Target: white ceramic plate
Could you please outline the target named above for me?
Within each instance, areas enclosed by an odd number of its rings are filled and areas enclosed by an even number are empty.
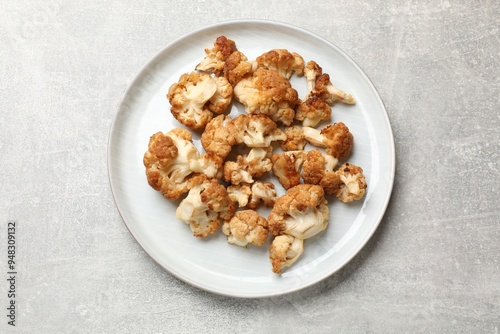
[[[391,194],[395,168],[394,144],[390,124],[383,104],[371,82],[357,65],[344,53],[329,42],[305,30],[282,23],[257,20],[225,22],[196,31],[173,42],[151,59],[139,72],[124,94],[111,128],[108,150],[108,166],[110,182],[115,201],[125,223],[138,242],[153,259],[176,277],[195,286],[218,294],[241,297],[262,297],[284,294],[309,286],[333,274],[352,259],[372,236],[383,216]],[[252,59],[270,49],[283,48],[300,53],[305,60],[315,60],[331,78],[337,87],[353,94],[358,103],[353,106],[338,104],[333,107],[332,122],[342,121],[348,126],[355,138],[355,147],[348,161],[363,167],[367,178],[368,188],[364,200],[351,204],[345,204],[330,198],[330,223],[326,231],[304,242],[304,255],[289,269],[281,275],[272,274],[266,246],[243,248],[228,244],[222,232],[205,240],[193,237],[188,225],[176,219],[175,212],[178,202],[169,202],[147,184],[142,158],[151,135],[159,131],[165,132],[180,125],[169,112],[169,104],[165,96],[168,89],[183,73],[192,71],[204,56],[204,49],[212,47],[215,40],[220,34],[236,41],[238,49]],[[293,77],[292,84],[302,98],[306,93],[305,78]],[[234,105],[230,115],[241,113],[242,108]],[[199,136],[195,136],[195,143],[200,149]],[[276,182],[280,194],[284,193]]]

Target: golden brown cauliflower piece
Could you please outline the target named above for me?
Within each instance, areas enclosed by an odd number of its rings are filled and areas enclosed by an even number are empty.
[[[235,85],[234,90],[235,98],[245,106],[245,110],[251,114],[264,114],[269,116],[273,121],[282,123],[287,126],[292,124],[295,114],[294,108],[298,102],[298,95],[296,90],[291,86],[290,82],[276,71],[259,68],[251,75],[244,78]]]
[[[318,124],[323,120],[329,120],[331,116],[331,107],[324,101],[316,96],[311,96],[306,101],[299,104],[296,110],[295,117],[296,120],[302,121],[302,125],[308,127],[314,127]]]
[[[223,233],[227,236],[227,240],[229,243],[244,247],[250,244],[257,246],[262,246],[266,241],[268,237],[267,225],[268,224],[266,219],[253,210],[243,210],[237,212],[230,221],[223,224],[222,229]]]
[[[176,199],[188,191],[188,181],[193,172],[190,168],[190,162],[199,158],[199,154],[192,142],[192,138],[191,134],[188,130],[177,128],[165,134],[159,132],[150,137],[148,148],[144,155],[143,162],[146,169],[146,174],[149,185],[156,190],[161,192],[164,197],[171,200]]]
[[[272,266],[272,271],[277,274],[280,274],[285,268],[290,267],[294,264],[303,253],[304,250],[303,245],[303,239],[297,238],[290,235],[279,235],[274,238],[269,248],[269,256]]]
[[[272,148],[270,146],[266,148],[252,148],[248,154],[238,156],[236,161],[225,161],[223,169],[223,176],[225,181],[235,185],[243,182],[246,183],[253,183],[255,178],[259,178],[265,173],[272,169],[272,165],[271,158]]]
[[[277,194],[273,183],[269,182],[256,181],[252,185],[251,189],[251,193],[247,207],[251,209],[255,209],[259,207],[261,203],[267,207],[273,207],[277,198]]]
[[[317,234],[322,231],[327,227],[329,218],[329,211],[322,186],[306,184],[301,184],[291,188],[282,196],[277,199],[268,217],[269,230],[272,234],[277,235],[284,234],[293,236],[300,239],[307,239]]]
[[[304,151],[288,151],[281,153],[276,153],[272,155],[271,160],[273,164],[272,170],[275,176],[278,177],[278,180],[282,186],[286,189],[288,189],[299,184],[300,182],[300,176],[301,168],[305,158],[306,154]]]
[[[308,91],[311,92],[313,91],[315,86],[316,80],[322,73],[322,69],[315,61],[311,60],[312,61],[307,62],[304,71],[307,83]]]
[[[249,201],[250,197],[252,193],[251,186],[251,184],[244,183],[240,183],[236,185],[230,185],[227,187],[227,191],[229,196],[233,202],[238,203],[238,207],[246,207]]]
[[[289,126],[285,128],[284,132],[286,136],[286,139],[282,141],[280,146],[283,151],[292,151],[303,150],[307,142],[305,138],[304,133],[301,126],[293,125],[294,126]]]
[[[178,82],[170,86],[167,97],[171,105],[171,113],[182,124],[192,129],[203,129],[213,117],[213,112],[218,113],[223,113],[231,102],[232,96],[232,87],[224,77],[214,78],[207,74],[195,72],[184,73],[180,78]]]
[[[253,71],[253,65],[241,51],[235,51],[227,58],[225,63],[224,70],[224,75],[228,82],[233,86],[237,84],[240,80]]]
[[[274,141],[278,141],[286,139],[286,136],[284,132],[278,128],[276,123],[266,115],[258,114],[241,114],[233,119],[232,123],[234,128],[235,133],[236,143],[243,143],[249,147],[269,147]]]
[[[327,153],[338,159],[341,159],[349,155],[353,146],[353,136],[346,125],[342,122],[338,122],[324,127],[321,131],[310,127],[303,127],[304,135],[308,142],[315,146],[325,148]]]
[[[206,175],[210,178],[218,178],[218,179],[222,178],[222,172],[223,164],[224,160],[213,152],[209,152],[200,155],[199,159],[193,159],[189,161],[189,167],[193,172],[197,173],[201,173]]]
[[[211,49],[205,49],[205,58],[196,66],[196,70],[201,71],[205,71],[210,73],[214,73],[216,76],[220,76],[223,72],[227,58],[234,52],[237,51],[236,45],[234,41],[224,36],[219,36],[214,43],[214,47]]]
[[[180,203],[176,211],[176,217],[189,225],[195,237],[206,237],[215,232],[222,223],[227,222],[233,217],[235,210],[234,204],[229,197],[225,187],[219,183],[216,179],[210,179],[202,174],[193,177],[189,182],[189,194]]]
[[[225,159],[230,152],[233,146],[236,145],[236,132],[231,117],[224,115],[220,115],[210,120],[201,136],[201,143],[206,152],[211,152],[217,155],[223,159]]]
[[[321,151],[316,149],[307,152],[304,162],[302,166],[302,173],[301,175],[305,183],[318,185],[326,175],[330,173],[334,173],[334,169],[338,163],[337,159],[330,155],[321,153]]]
[[[323,100],[330,105],[332,105],[337,101],[342,102],[348,104],[355,104],[356,102],[352,95],[348,94],[337,88],[332,83],[328,74],[320,74],[316,79],[314,88],[311,92],[311,95],[317,96]]]
[[[257,66],[261,68],[278,71],[280,75],[289,80],[293,73],[295,73],[301,77],[304,73],[304,59],[298,54],[294,52],[290,52],[285,49],[274,49],[267,52],[256,58]]]
[[[335,195],[339,199],[343,202],[350,202],[361,199],[365,195],[367,186],[364,174],[362,168],[353,164],[345,163],[336,172],[339,177],[340,181],[339,187],[334,191]]]
[[[277,199],[277,194],[273,183],[269,182],[257,181],[251,184],[247,183],[240,183],[237,185],[229,185],[227,188],[228,193],[232,201],[238,204],[239,207],[246,207],[250,209],[256,209],[262,204],[268,207],[272,207]]]

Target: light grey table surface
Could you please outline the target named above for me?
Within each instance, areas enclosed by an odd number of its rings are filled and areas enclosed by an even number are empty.
[[[230,333],[499,333],[500,327],[500,107],[499,103],[500,9],[499,1],[230,1],[49,1],[2,1],[0,8],[0,158],[0,333]],[[324,281],[296,293],[265,299],[234,299],[202,291],[177,280],[154,262],[129,233],[113,201],[107,174],[107,144],[110,127],[120,98],[137,71],[160,49],[186,33],[223,20],[249,18],[272,19],[296,25],[329,40],[352,57],[375,84],[387,109],[395,140],[397,168],[392,198],[379,228],[361,252],[344,268]],[[7,325],[7,220],[17,220],[16,328]]]

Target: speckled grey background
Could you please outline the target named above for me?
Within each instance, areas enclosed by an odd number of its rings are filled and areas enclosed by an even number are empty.
[[[0,332],[5,333],[270,333],[301,332],[334,333],[498,333],[500,328],[500,107],[499,103],[500,9],[499,1],[240,1],[223,2],[197,1],[32,1],[1,1],[0,9],[0,186]],[[364,249],[344,269],[320,283],[300,292],[270,299],[242,300],[223,297],[195,289],[175,279],[151,260],[126,229],[115,206],[108,183],[106,159],[108,133],[118,103],[125,88],[142,65],[169,42],[193,30],[225,19],[262,18],[292,23],[328,39],[349,54],[371,78],[387,108],[396,140],[397,170],[392,199],[380,227]],[[6,220],[18,219],[18,313],[16,329],[6,325],[7,302],[6,263]]]

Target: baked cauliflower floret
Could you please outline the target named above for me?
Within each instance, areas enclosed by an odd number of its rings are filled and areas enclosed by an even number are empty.
[[[170,199],[176,199],[188,191],[188,181],[193,172],[190,168],[190,162],[199,158],[199,154],[192,142],[192,137],[189,131],[181,128],[177,128],[165,134],[161,132],[159,132],[150,137],[148,148],[144,155],[143,162],[146,169],[146,174],[148,182],[155,190],[160,191],[165,198]]]
[[[201,136],[201,143],[206,152],[211,152],[217,155],[223,159],[225,159],[230,152],[232,148],[236,143],[236,132],[231,117],[224,115],[220,115],[210,120]]]
[[[234,127],[236,142],[241,144],[242,143],[249,147],[269,147],[273,141],[286,140],[286,134],[276,126],[278,125],[266,115],[259,115],[249,114],[251,115],[242,114],[233,119],[232,123]]]
[[[235,85],[244,77],[253,71],[253,66],[252,62],[248,61],[247,57],[243,53],[239,51],[235,51],[227,58],[225,63],[224,70],[224,75],[227,80],[231,85]]]
[[[367,186],[364,174],[362,168],[353,164],[345,163],[336,172],[338,175],[340,180],[340,184],[338,188],[334,192],[337,198],[344,202],[349,202],[361,199],[365,195]]]
[[[302,255],[304,250],[303,245],[303,239],[296,238],[292,236],[288,235],[279,235],[274,238],[269,248],[269,256],[272,266],[272,271],[277,274],[280,274],[284,269],[292,266],[298,259]]]
[[[316,149],[307,152],[305,160],[302,167],[302,173],[301,175],[305,183],[318,185],[325,176],[330,173],[334,173],[334,169],[338,163],[337,159],[330,155],[321,153],[321,151]]]
[[[259,207],[261,203],[267,207],[273,207],[277,198],[277,194],[273,183],[269,182],[256,181],[252,184],[251,189],[251,193],[247,207],[251,209],[255,209]]]
[[[269,230],[272,234],[277,235],[283,234],[290,235],[300,239],[307,239],[317,234],[322,231],[327,227],[329,218],[329,211],[322,186],[306,184],[301,184],[291,188],[282,196],[277,199],[268,217]]]
[[[180,78],[178,82],[173,84],[168,90],[167,97],[171,105],[171,111],[173,116],[182,124],[192,129],[199,129],[204,128],[213,117],[212,112],[222,113],[227,107],[231,101],[232,95],[232,88],[224,77],[215,79],[206,73],[191,72],[183,74]]]
[[[283,151],[292,151],[303,150],[307,142],[305,138],[304,133],[301,126],[294,125],[285,128],[284,132],[286,136],[286,139],[282,141],[280,146]]]
[[[288,189],[299,184],[300,182],[300,176],[301,168],[305,158],[306,153],[303,151],[288,151],[281,153],[276,153],[272,155],[271,160],[273,164],[272,170],[274,175],[279,178],[278,180],[282,186],[286,189]]]
[[[187,196],[180,203],[176,211],[176,217],[189,225],[195,237],[206,237],[215,232],[222,223],[227,222],[233,217],[235,210],[234,204],[229,197],[225,187],[219,183],[216,179],[210,179],[203,175],[196,175],[189,182],[189,191]]]
[[[311,91],[311,95],[317,96],[323,100],[330,105],[332,105],[337,101],[342,102],[348,104],[355,104],[356,102],[352,95],[348,94],[337,88],[333,84],[330,80],[330,76],[327,74],[320,74],[316,79],[314,89]]]
[[[237,185],[231,185],[227,187],[228,194],[233,202],[238,203],[239,208],[246,207],[250,209],[256,209],[262,204],[268,207],[272,207],[277,199],[277,194],[273,183],[269,182],[257,181],[251,184],[247,183],[240,183]]]
[[[268,224],[266,219],[253,210],[243,210],[237,212],[230,221],[223,224],[222,229],[223,233],[227,236],[227,240],[229,243],[244,247],[250,244],[257,246],[262,246],[266,241],[268,237],[267,225]]]
[[[323,120],[328,120],[331,116],[331,107],[323,100],[316,96],[311,96],[306,101],[299,104],[296,110],[295,119],[301,121],[303,126],[314,127]]]
[[[223,175],[225,181],[232,184],[247,183],[253,183],[255,178],[259,178],[265,173],[272,169],[272,165],[271,158],[272,148],[270,146],[266,148],[252,148],[247,155],[239,155],[236,161],[225,161]]]
[[[252,193],[251,186],[251,184],[244,183],[240,183],[236,185],[228,185],[227,190],[228,194],[232,201],[238,204],[238,207],[246,207],[249,201],[250,197]]]
[[[308,62],[307,63],[304,69],[304,73],[306,78],[308,90],[311,93],[314,89],[317,77],[319,77],[322,73],[322,68],[314,61],[312,60]]]
[[[296,90],[291,86],[290,82],[276,71],[259,68],[251,75],[244,78],[234,86],[234,94],[236,99],[244,105],[246,112],[253,114],[264,114],[269,116],[273,121],[282,123],[287,126],[292,123],[295,115],[294,109],[298,101],[298,95]]]
[[[216,92],[210,99],[207,104],[208,110],[216,114],[221,114],[225,112],[232,100],[233,91],[233,87],[228,81],[228,80],[223,77],[218,77],[213,79],[217,86]]]
[[[210,178],[216,178],[220,179],[222,176],[223,159],[214,153],[212,152],[207,152],[209,153],[201,154],[199,158],[190,160],[189,163],[189,167],[193,172],[198,173],[202,173],[206,175]]]
[[[196,70],[201,71],[205,71],[210,73],[214,73],[216,76],[220,76],[223,72],[226,60],[231,54],[237,50],[236,45],[234,41],[224,36],[219,36],[214,43],[214,47],[211,49],[205,49],[205,58],[196,66]]]
[[[301,77],[304,73],[304,59],[298,54],[294,52],[290,52],[285,49],[274,49],[267,52],[256,58],[257,66],[263,68],[278,71],[281,75],[289,80],[293,73],[295,73]]]
[[[327,153],[338,159],[344,158],[349,155],[353,146],[353,136],[346,125],[342,122],[338,122],[325,127],[320,131],[311,127],[303,127],[304,135],[308,142],[315,146],[325,148]]]

